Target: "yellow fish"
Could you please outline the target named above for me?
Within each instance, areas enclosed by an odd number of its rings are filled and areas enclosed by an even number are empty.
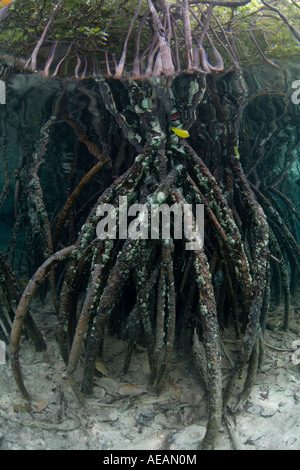
[[[236,159],[240,160],[240,155],[237,147],[235,146],[232,148],[234,149],[235,157]]]
[[[5,6],[13,2],[11,1],[13,0],[0,0],[0,7]]]
[[[188,138],[190,135],[188,131],[184,130],[179,128],[171,127],[171,130],[177,135],[182,138]]]

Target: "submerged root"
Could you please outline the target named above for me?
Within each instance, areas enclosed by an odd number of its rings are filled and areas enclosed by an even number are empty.
[[[100,80],[98,86],[106,108],[116,120],[128,140],[138,154],[132,164],[95,199],[75,241],[66,243],[74,233],[62,234],[73,211],[76,222],[76,200],[87,187],[91,180],[108,160],[102,157],[75,188],[57,216],[54,232],[55,246],[65,243],[68,247],[56,252],[38,269],[29,282],[20,300],[13,323],[11,339],[12,349],[12,365],[17,384],[25,397],[30,398],[22,379],[19,361],[20,337],[30,302],[38,287],[48,274],[56,269],[59,278],[58,341],[72,389],[80,401],[92,393],[96,362],[101,355],[108,335],[121,333],[115,323],[122,324],[122,334],[127,336],[128,343],[123,370],[125,374],[129,369],[135,343],[141,343],[147,348],[150,371],[149,382],[159,394],[163,390],[177,346],[187,339],[186,346],[193,350],[206,392],[208,414],[207,429],[201,448],[214,449],[223,414],[235,390],[236,382],[242,370],[246,367],[246,377],[238,405],[245,401],[251,393],[261,355],[260,336],[265,327],[270,293],[270,267],[274,262],[280,265],[283,286],[287,287],[281,241],[273,225],[275,214],[256,190],[246,177],[241,164],[231,151],[225,157],[227,193],[224,189],[224,178],[218,178],[217,164],[213,173],[195,148],[182,139],[162,131],[166,113],[184,112],[191,125],[196,119],[196,110],[204,95],[205,85],[203,78],[187,77],[189,105],[186,112],[181,100],[175,101],[175,89],[165,88],[158,82],[154,85],[131,83],[123,84],[129,101],[128,109],[138,109],[135,118],[127,119],[124,113],[119,112],[120,102],[125,97],[113,93],[108,82]],[[141,203],[146,210],[144,215],[136,219],[129,236],[97,238],[97,227],[102,218],[99,208],[104,204],[115,210],[115,221],[119,223],[122,216],[119,204],[125,197],[128,205]],[[195,231],[186,231],[181,238],[175,235],[176,217],[174,213],[169,220],[170,234],[165,238],[161,237],[163,226],[160,222],[159,233],[151,238],[143,236],[145,227],[149,229],[151,205],[171,207],[175,202],[183,221],[184,209],[188,204],[194,206],[190,222]],[[194,240],[196,225],[196,214],[194,209],[197,204],[204,204],[205,239],[200,249],[186,250],[187,244]],[[238,358],[234,360],[225,349],[221,339],[221,331],[232,326],[241,345]],[[294,253],[290,260],[299,263],[299,252],[295,248],[295,241],[288,228],[281,235]],[[143,107],[156,92],[159,108]],[[222,377],[222,365],[225,360],[229,363],[230,371],[229,378]],[[81,143],[90,142],[73,122]],[[93,100],[92,108],[96,114],[95,95],[84,93]],[[64,259],[64,270],[56,267]],[[185,336],[188,327],[195,335]],[[284,324],[288,325],[288,311]],[[85,359],[79,369],[80,358]]]

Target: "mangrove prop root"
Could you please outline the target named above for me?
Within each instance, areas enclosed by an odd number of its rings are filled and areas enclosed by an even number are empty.
[[[62,113],[67,123],[72,126],[79,140],[98,161],[69,191],[53,230],[51,243],[55,248],[64,242],[70,246],[50,256],[29,281],[17,308],[12,330],[12,367],[17,384],[25,397],[30,398],[22,380],[19,359],[20,332],[28,319],[28,306],[39,285],[61,260],[67,258],[61,277],[58,318],[58,340],[72,390],[81,402],[92,391],[96,360],[102,355],[107,335],[122,332],[127,338],[128,344],[123,366],[124,374],[129,370],[135,344],[140,341],[147,349],[150,369],[149,380],[158,393],[162,392],[178,343],[192,349],[206,393],[208,416],[206,434],[199,448],[214,449],[223,413],[234,393],[239,375],[246,367],[246,373],[239,405],[249,397],[262,356],[262,338],[267,320],[272,272],[280,272],[280,288],[284,291],[286,307],[284,327],[288,327],[290,295],[288,267],[298,272],[300,248],[288,224],[281,219],[265,193],[249,180],[260,166],[246,176],[240,161],[234,155],[237,133],[240,128],[242,92],[239,85],[238,102],[231,121],[219,121],[221,144],[209,137],[209,124],[202,123],[202,112],[208,102],[220,110],[220,100],[201,101],[217,91],[206,87],[206,79],[201,75],[184,76],[184,93],[171,77],[142,82],[122,81],[116,83],[100,78],[93,82],[93,92],[86,87],[80,91],[90,98],[86,114],[91,119],[79,123],[66,116],[75,116],[75,111]],[[179,203],[182,215],[187,204],[204,204],[205,243],[201,250],[187,251],[184,243],[191,241],[186,233],[178,240],[171,229],[169,238],[150,240],[142,237],[121,239],[97,239],[96,230],[100,218],[98,209],[101,204],[109,204],[116,209],[116,221],[120,217],[119,198],[126,196],[128,204],[141,203],[145,206]],[[234,360],[220,340],[220,331],[233,326],[240,345],[238,357]],[[89,122],[93,133],[102,122],[101,105],[105,116],[111,116],[109,140],[104,141],[105,127],[98,134],[102,149],[89,138]],[[83,223],[78,221],[78,204],[92,183],[96,190]],[[169,131],[170,124],[180,128],[183,122],[191,134],[191,141],[185,140]],[[114,171],[114,165],[124,172],[104,185],[101,169],[107,162],[106,171]],[[75,231],[80,230],[75,244],[68,230],[61,236],[71,213]],[[300,216],[292,203],[275,190],[273,194],[287,205],[297,221]],[[198,133],[207,137],[209,144],[203,148],[192,136],[193,124]],[[227,361],[230,367],[229,379],[222,384],[222,359]],[[72,169],[74,175],[80,156],[79,151]],[[76,370],[82,355],[84,359],[81,371]],[[146,219],[139,218],[141,234]],[[115,149],[117,157],[107,151],[110,146]],[[36,184],[34,188],[42,200],[43,196]],[[174,215],[169,226],[172,230],[176,220]],[[29,200],[37,200],[27,189]],[[29,178],[24,169],[22,182]],[[45,149],[40,145],[40,157]],[[43,143],[48,143],[49,133]]]
[[[141,155],[128,171],[121,176],[98,198],[97,202],[91,211],[81,231],[78,239],[76,243],[76,256],[79,260],[79,264],[85,265],[87,252],[92,244],[95,236],[96,223],[94,220],[96,216],[97,207],[103,203],[112,203],[118,199],[119,195],[127,194],[128,198],[133,194],[143,175],[143,163],[147,156],[147,149],[145,149],[145,155]],[[68,364],[69,352],[69,343],[68,339],[69,323],[69,318],[72,312],[76,308],[75,304],[76,292],[78,292],[76,284],[78,280],[77,271],[77,264],[76,259],[71,259],[67,267],[62,289],[58,320],[58,339],[62,356],[65,363]],[[107,252],[106,257],[110,254]]]
[[[59,263],[72,253],[76,246],[72,245],[56,253],[46,260],[29,281],[23,293],[16,312],[12,327],[11,336],[11,365],[16,382],[21,392],[26,399],[30,400],[30,396],[27,391],[23,382],[20,367],[19,358],[20,340],[23,326],[26,319],[28,308],[37,290],[41,283],[53,268]]]
[[[81,350],[81,348],[88,325],[88,323],[92,315],[93,311],[95,315],[95,308],[96,302],[101,286],[101,276],[102,276],[105,264],[105,255],[107,257],[107,248],[104,243],[104,247],[96,252],[96,257],[94,265],[94,269],[91,275],[88,287],[88,292],[86,297],[79,317],[68,360],[67,367],[67,371],[70,381],[70,383],[77,397],[79,397],[82,401],[82,397],[74,378],[74,374]]]
[[[82,179],[75,189],[69,197],[62,210],[56,223],[54,230],[52,240],[53,238],[53,246],[56,247],[60,238],[61,233],[64,227],[66,221],[71,211],[73,206],[84,188],[90,181],[110,160],[103,157],[103,159],[96,164]]]
[[[246,401],[250,395],[254,384],[258,367],[260,350],[260,342],[258,336],[254,343],[254,345],[250,356],[248,369],[247,370],[247,374],[244,385],[243,389],[240,395],[237,403],[234,408],[234,411],[238,409],[238,407]]]
[[[92,388],[92,380],[94,373],[95,364],[98,350],[99,342],[104,336],[105,327],[116,301],[122,285],[128,277],[130,271],[136,261],[136,257],[134,248],[138,241],[128,239],[130,240],[126,241],[118,259],[112,270],[100,299],[99,304],[95,318],[94,317],[90,335],[87,344],[87,350],[83,381],[83,389],[84,393],[90,393]]]
[[[207,449],[213,449],[214,447],[221,421],[222,409],[222,396],[221,391],[222,387],[221,368],[220,354],[219,335],[216,306],[215,301],[208,264],[204,254],[199,252],[195,252],[195,258],[194,263],[196,275],[196,280],[199,292],[200,308],[199,306],[201,325],[203,326],[204,344],[208,366],[207,371],[208,397],[208,402],[209,416],[206,433],[200,448]]]
[[[173,262],[169,245],[163,244],[162,247],[162,261],[163,273],[166,279],[167,302],[166,300],[167,308],[167,316],[166,320],[167,326],[167,331],[166,335],[164,357],[159,366],[156,379],[156,386],[158,393],[162,390],[164,382],[167,376],[167,368],[170,366],[172,357],[175,333],[176,304],[175,297]],[[164,315],[161,316],[160,322],[164,321]],[[161,338],[162,325],[160,325],[160,336]],[[161,340],[160,338],[159,343],[158,347],[161,347]]]
[[[14,273],[0,252],[0,271],[1,275],[5,281],[1,288],[2,300],[4,304],[1,316],[4,316],[3,320],[7,326],[6,331],[2,332],[7,341],[11,333],[11,328],[10,323],[15,316],[15,311],[21,298],[22,292],[20,284]],[[42,335],[29,311],[24,323],[24,328],[33,342],[37,351],[42,351],[46,349],[46,345]],[[5,310],[10,318],[6,322],[4,313]],[[1,332],[1,325],[0,330]]]
[[[128,345],[125,359],[123,369],[125,375],[128,371],[129,367],[137,334],[141,325],[142,320],[138,311],[137,302],[129,315],[128,323],[127,327],[128,333]],[[141,299],[147,298],[153,290],[158,277],[161,266],[160,265],[160,261],[159,259],[156,266],[153,270],[148,281],[143,283],[142,287],[140,289],[140,295]],[[155,354],[158,353],[154,350],[158,347],[156,346],[153,351],[153,361],[151,373],[150,382],[151,384],[156,376],[156,365],[157,363]],[[156,344],[159,342],[160,346],[161,344],[159,351],[162,347],[162,337],[163,333],[157,333],[155,337],[160,339],[156,339]],[[157,318],[158,324],[160,319],[159,313],[157,313]],[[159,330],[162,331],[164,326],[161,323]]]

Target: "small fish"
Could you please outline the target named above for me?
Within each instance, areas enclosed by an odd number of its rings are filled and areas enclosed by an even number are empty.
[[[233,147],[236,159],[240,160],[240,155],[237,147],[235,146]]]
[[[182,138],[188,138],[190,135],[188,131],[184,130],[179,128],[171,127],[171,130],[178,136]]]

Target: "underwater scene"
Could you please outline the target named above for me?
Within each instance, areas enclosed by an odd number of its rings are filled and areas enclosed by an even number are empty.
[[[181,463],[201,450],[300,450],[300,64],[298,52],[300,37],[292,11],[300,15],[300,2],[287,2],[282,12],[277,1],[114,1],[31,2],[32,0],[0,2],[0,450],[109,450],[109,464],[137,463],[141,451],[166,453],[164,463]],[[286,28],[276,38],[266,12]],[[96,7],[102,9],[107,25],[96,26]],[[25,15],[29,10],[36,24],[33,34]],[[120,460],[127,450],[137,460]],[[124,26],[114,24],[117,17],[124,20]],[[68,20],[75,31],[63,29]],[[15,26],[19,15],[22,27]]]

